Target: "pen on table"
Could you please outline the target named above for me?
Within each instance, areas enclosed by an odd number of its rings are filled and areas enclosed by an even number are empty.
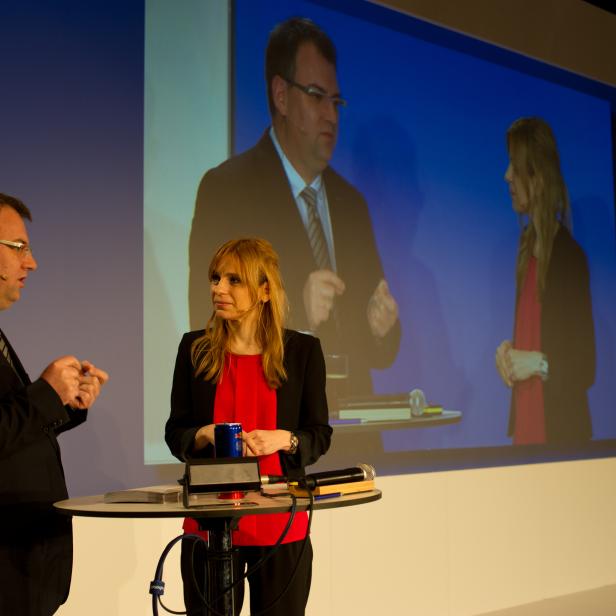
[[[329,498],[339,497],[342,496],[342,492],[334,492],[336,493],[323,494],[315,495],[313,499],[318,500]]]
[[[352,425],[364,423],[365,420],[360,418],[354,418],[352,419],[332,419],[330,420],[330,424],[339,425]]]

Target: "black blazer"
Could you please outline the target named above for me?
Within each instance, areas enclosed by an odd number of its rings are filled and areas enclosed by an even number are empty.
[[[284,363],[288,378],[277,391],[277,428],[293,431],[299,436],[299,449],[294,455],[280,452],[281,466],[286,475],[294,479],[303,474],[305,466],[312,464],[329,449],[332,429],[328,424],[328,411],[325,393],[325,366],[319,340],[311,336],[286,329],[284,344],[285,353]],[[195,377],[190,355],[192,343],[205,332],[200,330],[184,334],[179,346],[174,373],[171,397],[171,412],[165,428],[165,439],[172,453],[182,462],[191,457],[212,457],[214,448],[210,446],[197,452],[192,451],[195,434],[200,427],[213,423],[214,403],[216,392],[216,384],[204,380],[203,376]]]
[[[541,350],[548,358],[549,376],[543,387],[547,444],[567,444],[588,441],[593,435],[587,393],[595,378],[595,342],[589,274],[586,258],[581,248],[566,229],[560,226],[555,237],[548,269],[541,309]],[[515,426],[515,391],[514,387],[509,422],[509,435],[513,434]]]
[[[189,252],[190,264],[189,295],[191,327],[197,329],[203,327],[212,311],[208,283],[208,267],[215,250],[225,241],[238,237],[255,236],[267,239],[279,254],[281,270],[290,306],[289,327],[304,331],[309,329],[303,301],[303,286],[308,276],[316,267],[308,237],[291,192],[284,168],[267,131],[254,147],[210,170],[204,175],[199,188],[191,231]],[[346,291],[336,302],[341,327],[338,333],[330,322],[320,326],[316,333],[320,339],[325,353],[346,353],[349,357],[348,393],[356,395],[373,392],[370,368],[384,368],[390,365],[397,355],[400,339],[399,321],[383,340],[377,341],[370,331],[366,314],[368,302],[379,281],[384,276],[366,203],[361,194],[329,166],[322,174],[327,195],[335,247],[338,274],[345,281]]]
[[[86,411],[74,411],[62,405],[60,398],[49,384],[42,379],[31,382],[16,354],[8,344],[14,368],[9,365],[4,355],[0,353],[0,577],[0,614],[13,614],[39,616],[53,613],[68,595],[72,565],[72,530],[70,518],[54,513],[52,503],[67,498],[67,493],[57,437],[60,432],[74,427],[86,420]]]

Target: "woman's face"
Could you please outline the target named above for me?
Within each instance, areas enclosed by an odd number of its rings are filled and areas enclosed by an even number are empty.
[[[524,183],[520,177],[516,172],[510,159],[504,178],[508,185],[514,211],[519,214],[528,214],[530,205],[530,196]]]
[[[210,284],[213,305],[217,316],[229,320],[238,320],[250,313],[257,304],[262,301],[267,301],[266,284],[262,285],[258,291],[258,297],[253,301],[248,285],[241,278],[239,265],[235,259],[227,258],[220,263],[218,269],[213,272]]]

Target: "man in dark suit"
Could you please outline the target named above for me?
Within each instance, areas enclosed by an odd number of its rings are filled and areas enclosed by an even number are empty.
[[[268,239],[279,253],[282,272],[290,304],[290,327],[316,334],[321,340],[327,361],[342,356],[338,369],[328,365],[328,375],[339,370],[339,376],[347,372],[348,378],[339,380],[335,396],[370,394],[372,390],[370,368],[385,368],[393,362],[398,351],[400,336],[397,305],[385,281],[367,206],[361,194],[328,165],[336,145],[340,107],[345,105],[337,84],[335,47],[327,35],[310,20],[294,18],[278,25],[271,33],[266,53],[266,78],[272,125],[254,147],[206,173],[200,184],[191,231],[189,299],[192,329],[202,328],[211,312],[207,266],[217,246],[232,237],[258,236]]]
[[[56,435],[85,421],[87,409],[95,400],[109,376],[88,361],[80,361],[72,356],[61,357],[50,363],[37,380],[32,383],[4,334],[0,332],[0,614],[26,616],[50,616],[67,599],[72,567],[72,528],[70,518],[53,513],[53,502],[68,498]],[[19,299],[28,275],[38,267],[29,246],[24,219],[32,220],[28,209],[20,200],[0,193],[0,310],[6,310]]]

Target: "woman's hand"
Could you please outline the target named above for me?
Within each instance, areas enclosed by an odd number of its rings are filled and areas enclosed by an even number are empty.
[[[495,359],[497,369],[501,378],[507,387],[512,387],[513,383],[511,369],[512,371],[511,363],[509,357],[509,352],[512,348],[512,344],[510,340],[505,340],[497,347]]]
[[[530,351],[514,349],[510,340],[504,340],[497,349],[495,358],[497,369],[503,381],[508,387],[512,387],[514,382],[519,381],[523,381],[533,376],[541,375],[541,362],[543,358],[543,354],[538,351]]]
[[[510,366],[511,366],[510,373],[512,381],[523,381],[529,378],[540,374],[541,363],[543,356],[541,352],[535,351],[531,351],[517,350],[512,348],[507,353]]]
[[[197,451],[203,449],[210,444],[214,446],[215,440],[215,433],[214,435],[215,424],[210,424],[200,428],[195,435],[193,450]]]
[[[275,430],[257,430],[259,429],[243,434],[243,438],[246,445],[246,455],[251,456],[261,456],[271,454],[281,450],[289,450],[291,443],[291,431],[279,429]]]

